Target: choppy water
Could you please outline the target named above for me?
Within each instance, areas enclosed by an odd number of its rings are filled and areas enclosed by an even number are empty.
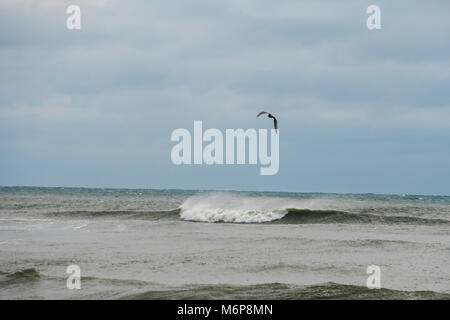
[[[0,299],[77,299],[81,298],[130,299],[207,299],[211,298],[234,299],[314,299],[321,298],[352,299],[450,299],[450,197],[437,196],[385,195],[351,195],[243,192],[206,192],[166,190],[93,189],[79,188],[42,188],[2,187],[0,191]],[[67,290],[66,285],[66,267],[73,264],[81,266],[81,290]],[[366,267],[372,264],[380,266],[382,290],[368,290],[366,286]]]

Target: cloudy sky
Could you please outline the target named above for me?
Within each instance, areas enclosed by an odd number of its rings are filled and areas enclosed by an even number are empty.
[[[310,192],[356,192],[430,194],[450,194],[450,2],[446,0],[424,1],[351,0],[345,1],[257,0],[169,0],[163,1],[65,0],[0,0],[0,185],[267,190]],[[170,141],[171,132],[178,127],[193,130],[193,120],[203,120],[203,128],[271,128],[270,120],[254,118],[262,108],[277,115],[280,128],[280,170],[276,176],[259,176],[259,166],[175,166],[170,159],[170,152],[175,143]],[[366,26],[366,8],[372,4],[380,5],[382,29],[370,31]],[[72,3],[81,7],[81,30],[68,30],[66,9]]]

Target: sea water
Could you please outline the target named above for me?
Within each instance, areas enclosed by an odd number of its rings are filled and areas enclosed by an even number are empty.
[[[0,299],[211,299],[215,298],[240,299],[450,299],[450,197],[440,196],[355,194],[285,193],[259,192],[64,188],[0,187]],[[70,290],[67,285],[67,268],[72,265],[78,266],[81,274],[80,289]],[[368,289],[366,285],[369,265],[380,267],[381,289]]]

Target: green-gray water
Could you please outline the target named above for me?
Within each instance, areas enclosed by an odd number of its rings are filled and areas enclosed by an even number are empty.
[[[450,197],[403,195],[285,193],[243,192],[210,192],[202,191],[60,188],[2,187],[0,191],[0,299],[245,299],[449,299],[450,292]],[[381,290],[366,289],[367,268],[370,264],[381,267]],[[78,265],[81,270],[81,290],[69,290],[66,286],[68,265]]]

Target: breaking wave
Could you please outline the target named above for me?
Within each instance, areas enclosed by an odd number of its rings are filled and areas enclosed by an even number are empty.
[[[180,218],[187,221],[208,222],[251,223],[303,224],[320,223],[324,224],[329,223],[360,223],[411,224],[429,225],[444,224],[450,224],[450,220],[424,218],[405,215],[400,216],[370,214],[359,211],[353,212],[341,210],[321,209],[317,209],[318,205],[317,201],[309,200],[301,200],[271,197],[248,197],[239,195],[219,193],[207,194],[193,196],[187,199],[180,207]],[[330,206],[329,202],[326,206]]]
[[[180,216],[182,220],[205,222],[223,222],[246,223],[256,223],[267,222],[280,219],[286,215],[287,211],[282,199],[277,198],[257,197],[248,197],[237,195],[222,193],[215,193],[211,194],[205,194],[193,196],[187,199],[180,207],[181,211]]]
[[[68,219],[114,219],[164,221],[180,221],[205,222],[282,224],[363,224],[368,223],[391,224],[440,225],[450,225],[450,220],[423,216],[412,209],[404,208],[400,210],[396,207],[384,208],[380,211],[370,205],[357,207],[351,203],[335,199],[300,199],[284,197],[247,195],[227,192],[216,192],[212,193],[202,193],[188,197],[179,207],[169,210],[138,211],[134,210],[103,210],[93,211],[72,210],[48,212],[43,214],[48,217]]]

